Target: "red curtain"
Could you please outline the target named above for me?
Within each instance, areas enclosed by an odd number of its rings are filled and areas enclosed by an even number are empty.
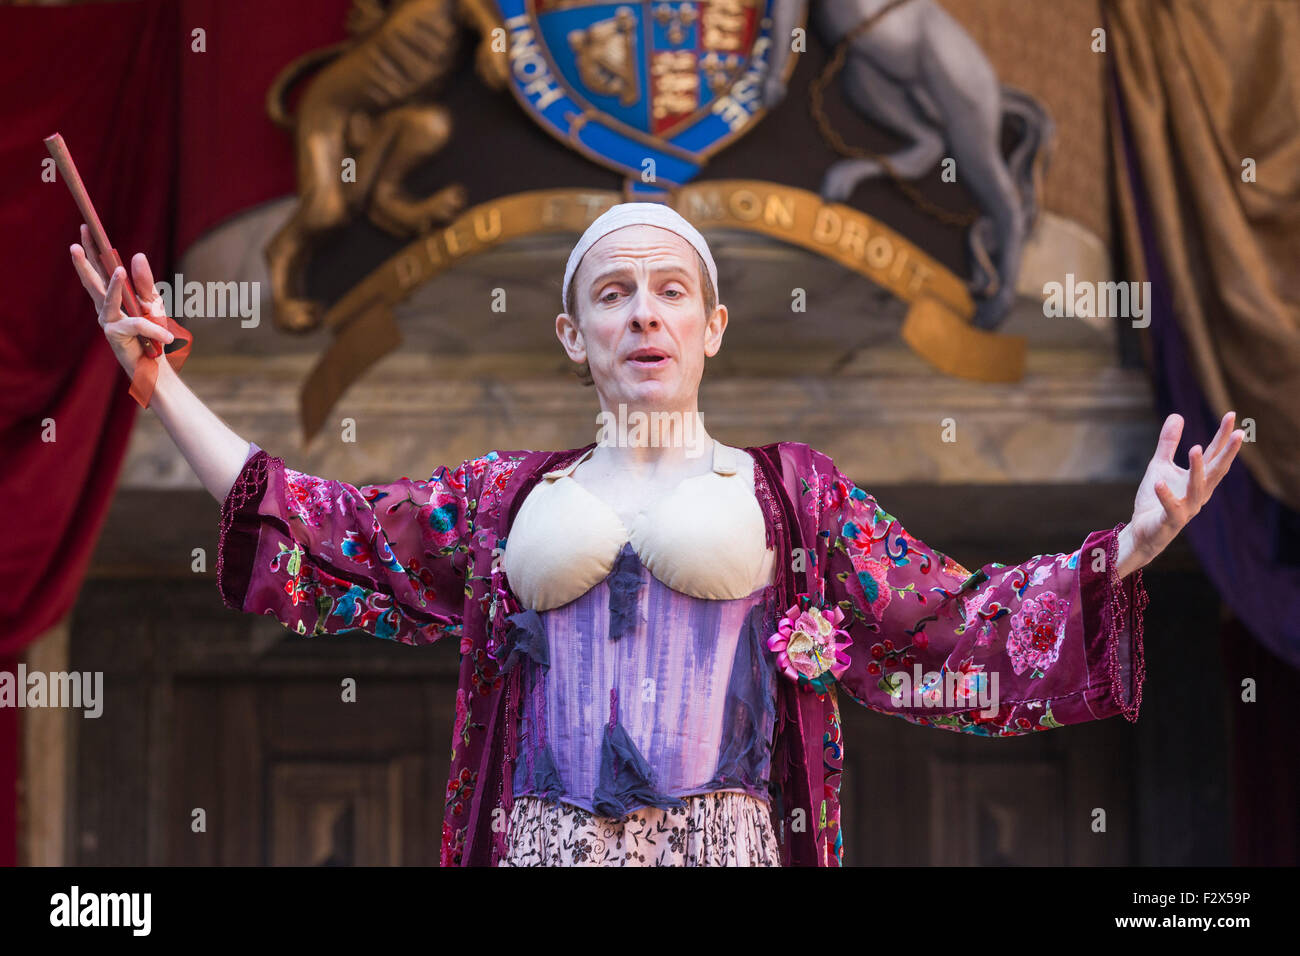
[[[6,275],[0,359],[7,380],[0,401],[5,467],[0,470],[0,495],[20,505],[11,514],[0,559],[0,577],[6,584],[6,627],[0,634],[0,669],[13,672],[23,648],[67,614],[74,604],[115,487],[138,406],[128,394],[129,381],[111,353],[71,264],[68,246],[78,240],[79,215],[64,183],[43,181],[44,137],[58,131],[65,138],[97,209],[124,262],[139,250],[147,255],[159,280],[171,274],[184,249],[197,237],[241,209],[294,191],[293,142],[265,116],[264,93],[276,73],[295,56],[343,38],[347,0],[282,0],[271,8],[258,0],[141,0],[51,7],[0,7],[0,88],[10,91],[0,132],[0,259]],[[16,863],[16,814],[21,710],[0,707],[0,866]]]

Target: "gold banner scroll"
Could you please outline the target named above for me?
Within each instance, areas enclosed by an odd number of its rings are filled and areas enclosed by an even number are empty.
[[[670,204],[700,229],[729,228],[764,234],[802,247],[833,260],[881,285],[911,305],[900,333],[909,346],[938,369],[952,376],[991,382],[1012,382],[1023,377],[1025,339],[987,332],[969,325],[975,307],[963,281],[907,239],[860,211],[839,203],[826,203],[810,191],[756,180],[716,180],[683,187],[669,193]],[[339,398],[376,362],[402,344],[392,309],[419,287],[455,263],[518,237],[551,232],[580,235],[597,215],[628,197],[618,191],[569,189],[531,191],[495,199],[469,209],[450,224],[411,243],[365,276],[323,318],[335,336],[305,381],[299,398],[304,444],[314,436]]]
[[[990,332],[969,325],[975,306],[964,282],[906,238],[864,213],[840,203],[826,203],[814,192],[767,182],[750,180],[718,180],[685,186],[676,191],[673,207],[700,229],[729,228],[758,232],[818,253],[872,280],[910,304],[900,335],[909,346],[938,369],[951,376],[987,382],[1014,382],[1024,378],[1025,338]]]

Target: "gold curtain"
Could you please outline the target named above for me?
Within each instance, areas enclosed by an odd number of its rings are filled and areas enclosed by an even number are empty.
[[[1106,0],[1108,55],[1113,57],[1143,187],[1148,194],[1156,241],[1169,275],[1175,315],[1186,341],[1196,377],[1212,411],[1220,417],[1230,409],[1256,422],[1256,441],[1242,446],[1241,457],[1265,491],[1300,511],[1300,4],[1288,0]],[[1116,129],[1112,149],[1121,231],[1138,279],[1148,278],[1137,236],[1137,224]],[[1243,176],[1253,160],[1253,183]]]

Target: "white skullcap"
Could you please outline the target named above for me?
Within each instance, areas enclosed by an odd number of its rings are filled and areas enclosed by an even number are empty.
[[[688,241],[697,251],[705,263],[716,294],[718,286],[716,265],[703,236],[681,215],[666,205],[654,202],[625,202],[611,207],[592,222],[573,249],[569,257],[561,290],[562,308],[568,308],[563,298],[584,254],[600,239],[614,230],[631,225],[652,225],[672,231]]]

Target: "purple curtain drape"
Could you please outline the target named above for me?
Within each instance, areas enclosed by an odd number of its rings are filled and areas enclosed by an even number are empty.
[[[1222,599],[1259,642],[1292,667],[1300,670],[1300,516],[1264,491],[1240,460],[1235,461],[1209,501],[1183,532]],[[1124,168],[1133,195],[1151,290],[1149,337],[1152,348],[1152,372],[1157,408],[1162,418],[1176,411],[1185,421],[1176,459],[1186,463],[1188,451],[1193,444],[1206,445],[1217,429],[1220,416],[1208,407],[1196,381],[1172,303],[1171,289],[1161,256],[1129,132],[1129,123],[1113,72],[1110,77],[1112,99],[1119,121],[1115,134],[1121,136]]]

